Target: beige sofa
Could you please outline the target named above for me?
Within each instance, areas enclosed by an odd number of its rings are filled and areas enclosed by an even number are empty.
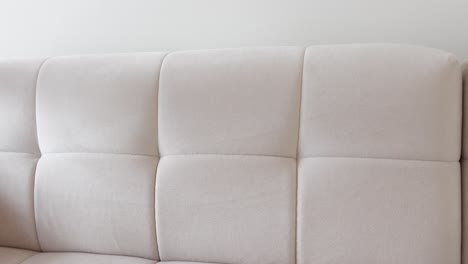
[[[160,53],[73,56],[42,59],[4,59],[0,64],[0,264],[144,264],[148,263],[285,264],[456,264],[462,263],[462,164],[462,66],[451,54],[430,48],[383,44],[379,45],[356,45],[256,48]],[[468,135],[463,148],[468,152]]]

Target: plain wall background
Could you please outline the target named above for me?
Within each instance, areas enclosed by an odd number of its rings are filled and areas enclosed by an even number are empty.
[[[0,57],[46,56],[91,53],[131,52],[140,51],[162,51],[249,46],[335,44],[365,42],[392,42],[418,44],[447,50],[454,53],[462,60],[468,59],[468,0],[271,0],[91,0],[0,0]]]

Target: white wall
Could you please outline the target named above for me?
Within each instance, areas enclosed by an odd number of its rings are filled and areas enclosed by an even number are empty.
[[[424,45],[443,49],[453,52],[461,59],[468,59],[468,0],[280,0],[96,0],[0,0],[0,57],[27,56],[45,56],[88,53],[147,51],[158,51],[246,46],[285,45],[300,45],[369,42],[398,42]]]

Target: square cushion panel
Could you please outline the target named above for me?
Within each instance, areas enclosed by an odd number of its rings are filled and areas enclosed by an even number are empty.
[[[55,154],[51,153],[43,156],[38,164],[35,191],[36,214],[38,235],[42,250],[47,251],[76,251],[107,254],[113,254],[142,257],[150,259],[157,259],[156,233],[154,218],[155,213],[154,196],[156,166],[158,162],[158,157],[133,155],[111,154]]]
[[[37,115],[39,142],[42,153],[57,152],[96,152],[132,154],[157,155],[158,148],[157,143],[157,104],[160,67],[164,54],[160,53],[139,54],[97,55],[52,58],[43,65],[38,81],[37,96]]]
[[[296,151],[299,115],[300,89],[304,48],[253,48],[251,49],[237,49],[179,52],[171,53],[166,57],[162,67],[159,98],[159,117],[160,149],[161,155],[180,154],[245,154],[295,157]]]
[[[34,211],[34,178],[36,165],[38,160],[38,156],[33,154],[19,153],[0,153],[0,246],[24,248],[34,250],[39,250],[39,248],[36,231]]]
[[[157,263],[153,260],[150,260],[139,258],[123,256],[103,255],[94,254],[78,253],[40,253],[31,257],[21,264],[153,264]]]
[[[460,235],[461,231],[460,194],[460,162],[433,162],[378,159],[338,158],[309,158],[300,160],[298,171],[298,225],[297,264],[338,264],[347,263],[351,264],[370,263],[388,264],[401,263],[424,264],[460,264]]]
[[[0,121],[0,151],[5,152],[18,152],[39,154],[37,141],[36,126],[36,84],[40,66],[41,66],[45,59],[2,59],[0,62]]]
[[[182,155],[180,156],[166,156],[161,159],[158,169],[156,188],[156,218],[160,256],[162,261],[176,260],[206,262],[255,264],[260,263],[281,264],[294,263],[295,217],[296,160],[288,158],[252,156],[218,155]]]
[[[344,45],[340,46],[319,46],[307,48],[304,61],[304,72],[302,94],[299,153],[301,157],[320,156],[339,156],[454,161],[458,161],[460,156],[462,94],[460,65],[452,55],[431,49],[401,45]]]
[[[16,249],[14,248],[0,247],[0,263],[3,264],[20,264],[24,262],[24,261],[32,256],[37,253],[37,252],[26,250]]]

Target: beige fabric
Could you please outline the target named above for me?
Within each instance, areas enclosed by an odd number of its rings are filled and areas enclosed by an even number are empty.
[[[35,254],[37,253],[33,251],[31,251],[4,247],[0,247],[0,263],[5,264],[18,264],[23,263],[23,261],[29,258]]]
[[[21,248],[25,249],[38,250],[39,246],[37,240],[34,216],[34,202],[33,198],[34,180],[34,172],[39,152],[37,141],[36,128],[35,105],[36,81],[40,66],[45,59],[11,59],[7,60],[0,60],[0,246]]]
[[[37,96],[37,111],[39,142],[42,153],[55,152],[96,152],[151,155],[157,155],[157,106],[159,74],[159,70],[164,54],[159,53],[141,54],[99,55],[54,58],[47,61],[42,68],[39,78]]]
[[[121,263],[189,262],[228,264],[295,264],[305,264],[364,263],[459,264],[461,253],[461,194],[460,169],[462,110],[462,77],[459,63],[449,54],[433,49],[400,45],[341,45],[337,46],[255,48],[181,52],[125,54],[76,56],[51,58],[42,64],[44,60],[0,60],[0,246],[49,251],[32,256],[26,264]],[[0,263],[20,260],[33,252],[0,249]]]
[[[0,61],[0,135],[0,151],[5,152],[16,152],[33,153],[38,154],[39,150],[37,145],[35,105],[36,95],[36,82],[39,69],[44,59],[5,59]]]
[[[34,207],[34,173],[38,157],[32,154],[16,153],[0,153],[0,246],[24,248],[35,250],[39,250],[35,226]]]
[[[429,160],[458,161],[460,156],[461,122],[461,76],[460,65],[451,54],[426,48],[396,45],[344,45],[309,47],[305,53],[299,152],[301,157],[320,156],[341,156]]]
[[[177,260],[208,262],[253,264],[260,263],[294,263],[295,219],[295,160],[287,158],[219,155],[188,155],[186,156],[166,156],[161,159],[158,169],[156,189],[156,218],[160,256],[162,261]]]
[[[311,47],[306,50],[304,68],[299,145],[297,232],[297,264],[370,263],[447,263],[454,264],[460,262],[460,171],[459,167],[461,128],[461,83],[460,66],[450,54],[430,49],[396,45],[347,45]]]
[[[252,155],[296,157],[303,48],[262,48],[180,52],[169,54],[162,65],[159,98],[159,128],[160,152],[163,157],[158,168],[156,191],[156,219],[161,260],[178,260],[227,263],[290,263],[294,261],[295,160],[270,157],[257,157]]]
[[[105,254],[118,254],[158,260],[154,213],[154,187],[158,155],[158,130],[157,121],[159,72],[165,53],[143,53],[138,54],[96,55],[52,58],[43,65],[38,81],[37,96],[37,116],[39,145],[43,154],[37,169],[35,194],[37,228],[40,244],[44,251],[78,251]]]
[[[301,77],[302,73],[303,48],[263,48],[261,49],[242,49],[203,51],[179,52],[169,54],[165,59],[161,74],[161,84],[159,97],[160,155],[179,154],[250,154],[295,157],[296,153]]]
[[[139,256],[151,259],[157,258],[157,250],[155,234],[154,209],[154,197],[155,173],[158,160],[157,157],[129,155],[107,154],[46,154],[40,160],[37,168],[36,191],[35,195],[38,235],[42,250],[47,251],[77,251],[108,254],[116,254],[132,256]]]
[[[436,162],[347,158],[309,158],[300,160],[298,186],[298,247],[297,264],[374,263],[390,264],[394,263],[435,264],[440,263],[453,264],[460,263],[460,168],[458,162]]]
[[[39,253],[30,258],[21,264],[155,264],[155,261],[139,258],[123,256],[101,255],[96,254],[76,253]]]

